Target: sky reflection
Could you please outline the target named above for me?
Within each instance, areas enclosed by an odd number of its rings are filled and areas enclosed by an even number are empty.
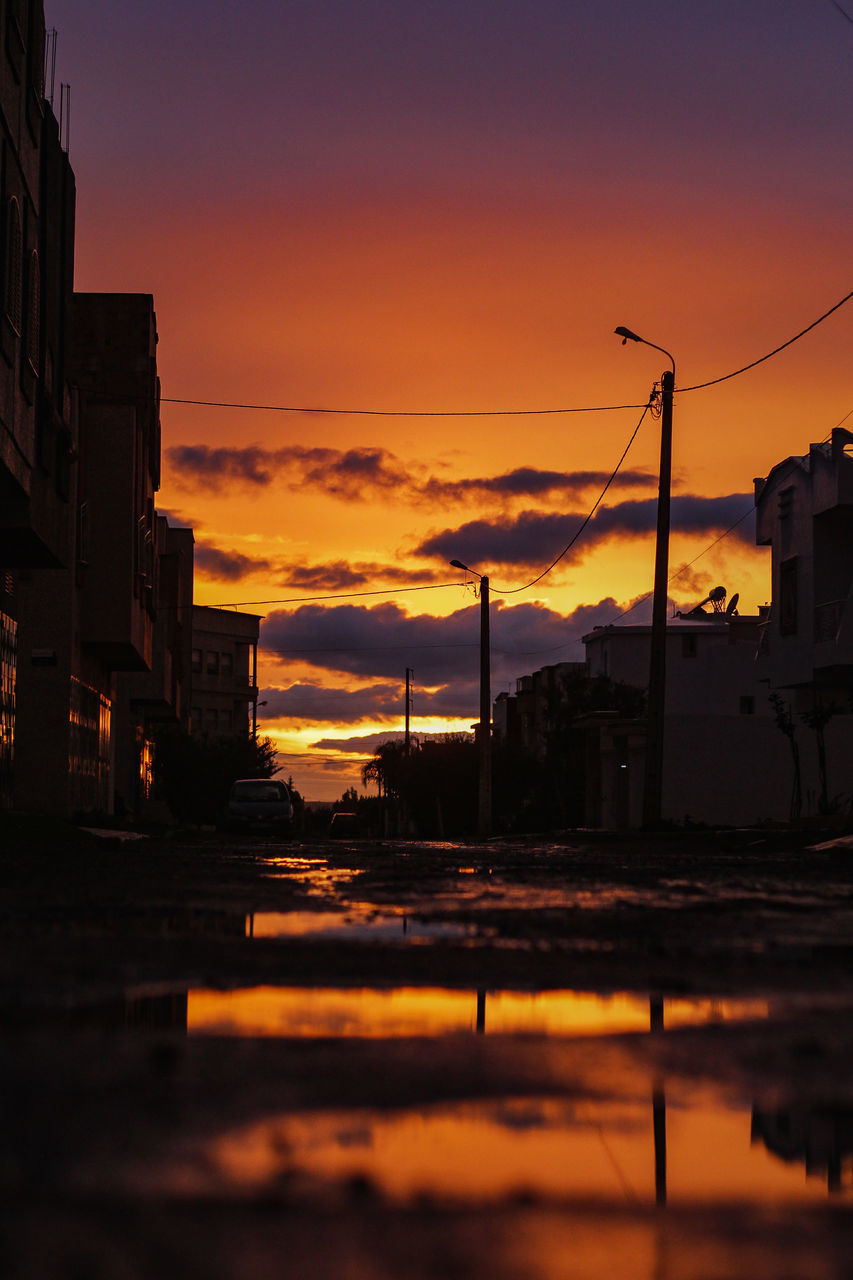
[[[323,988],[266,986],[231,991],[191,990],[187,1000],[187,1033],[199,1035],[326,1037],[343,1036],[371,1038],[442,1035],[479,1031],[495,1034],[540,1034],[570,1036],[588,1036],[649,1031],[650,1018],[648,997],[625,993],[608,996],[574,991],[521,992],[515,991],[480,992],[439,988]],[[762,999],[669,999],[664,1002],[665,1026],[669,1027],[768,1017],[768,1002]]]

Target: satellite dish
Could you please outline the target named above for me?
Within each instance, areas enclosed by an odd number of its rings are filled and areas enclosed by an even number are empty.
[[[732,597],[728,604],[725,612],[727,617],[730,617],[736,615],[739,598],[739,593],[735,593]]]

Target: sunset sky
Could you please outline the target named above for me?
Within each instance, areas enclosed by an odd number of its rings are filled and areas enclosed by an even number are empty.
[[[262,615],[259,725],[283,750],[285,771],[308,798],[333,798],[358,779],[365,750],[402,724],[405,667],[414,668],[413,730],[467,729],[478,715],[478,601],[447,561],[456,557],[491,575],[494,694],[545,664],[583,658],[583,632],[614,619],[652,588],[658,424],[649,416],[587,531],[554,571],[524,591],[570,541],[619,459],[666,358],[612,336],[620,323],[674,353],[676,373],[672,571],[693,560],[751,509],[752,481],[853,414],[853,301],[772,361],[712,389],[677,392],[752,362],[797,333],[851,291],[853,4],[822,0],[601,0],[303,0],[116,5],[114,0],[46,0],[47,25],[58,28],[56,80],[71,83],[70,154],[78,185],[76,288],[153,293],[158,320],[164,455],[159,507],[196,531],[196,602],[234,604]],[[677,607],[691,606],[721,582],[746,613],[770,598],[769,562],[748,517],[670,584]],[[293,407],[296,413],[169,403],[176,399]],[[502,415],[495,411],[630,406],[601,412]]]

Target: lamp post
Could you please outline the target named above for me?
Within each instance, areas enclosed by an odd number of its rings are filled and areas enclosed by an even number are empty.
[[[480,580],[480,714],[478,734],[479,756],[478,823],[478,837],[485,838],[491,835],[492,817],[491,752],[490,642],[489,627],[489,577],[480,574],[458,560],[450,560],[451,566],[472,574]]]
[[[625,343],[629,340],[649,346],[667,356],[672,366],[671,370],[664,371],[661,377],[661,438],[652,627],[648,695],[647,736],[644,785],[643,826],[652,829],[660,824],[662,809],[663,745],[666,673],[666,640],[668,561],[670,521],[672,430],[672,418],[675,377],[675,360],[669,351],[643,338],[622,325],[613,330]]]

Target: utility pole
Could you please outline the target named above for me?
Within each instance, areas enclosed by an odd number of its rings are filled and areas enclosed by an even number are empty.
[[[675,376],[675,359],[668,350],[643,338],[624,326],[618,326],[613,332],[622,338],[623,345],[630,341],[649,346],[667,356],[673,367],[661,375],[661,438],[653,603],[649,678],[643,809],[643,826],[651,829],[660,825],[662,814],[663,748],[665,707],[668,562],[670,526],[672,427]]]
[[[413,675],[413,669],[406,667],[406,674],[405,715],[405,755],[409,758],[411,745],[410,734],[410,717],[411,695],[411,678]]]
[[[451,566],[473,574],[480,579],[480,716],[477,734],[479,761],[478,810],[478,835],[482,838],[490,837],[492,828],[491,740],[490,644],[489,621],[489,579],[487,575],[482,575],[459,560],[450,560]]]
[[[489,597],[489,577],[483,574],[480,579],[481,626],[480,643],[480,688],[478,834],[482,839],[491,836],[492,816],[491,742],[490,646],[489,619],[490,602]]]
[[[661,441],[655,565],[648,700],[646,758],[643,815],[643,824],[647,829],[659,826],[662,814],[663,746],[665,711],[667,602],[668,598],[668,554],[669,550],[672,432],[674,372],[666,370],[661,377]]]

